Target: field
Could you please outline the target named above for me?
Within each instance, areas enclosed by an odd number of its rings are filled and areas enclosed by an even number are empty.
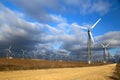
[[[115,71],[118,71],[120,67],[119,65],[117,65],[117,69],[115,64],[108,64],[108,65],[101,63],[95,63],[90,64],[83,62],[75,62],[55,61],[43,60],[39,60],[21,59],[9,59],[1,58],[0,61],[0,80],[111,80],[115,79],[115,80],[119,80],[120,79],[116,79],[116,75],[119,72],[116,72],[116,74],[113,74],[114,70]]]
[[[34,69],[38,69],[53,68],[58,68],[73,67],[82,67],[93,66],[106,65],[102,63],[96,63],[88,65],[90,64],[83,62],[70,62],[60,61],[56,61],[42,60],[37,60],[23,59],[0,59],[0,71],[16,70],[23,70]]]
[[[108,64],[110,65],[97,66],[91,67],[87,67],[71,68],[63,68],[47,69],[43,69],[31,70],[27,70],[11,71],[1,71],[0,74],[0,80],[113,80],[108,76],[112,76],[113,73],[116,66],[116,64]]]

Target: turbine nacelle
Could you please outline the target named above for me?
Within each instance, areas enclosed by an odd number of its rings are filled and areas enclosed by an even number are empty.
[[[24,53],[24,51],[25,50],[21,49],[22,53]]]
[[[102,18],[98,19],[91,27],[79,27],[88,31],[88,36],[92,41],[94,44],[94,39],[92,35],[91,30],[92,29],[96,26],[101,19]]]
[[[25,50],[21,49],[21,50],[23,54],[28,50]]]
[[[105,45],[106,44],[101,43],[101,45],[103,48],[107,48],[110,44],[110,41],[109,43]]]

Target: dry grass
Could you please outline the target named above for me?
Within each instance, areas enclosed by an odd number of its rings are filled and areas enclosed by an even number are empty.
[[[120,63],[116,65],[116,68],[114,73],[112,77],[110,77],[114,80],[120,80]]]
[[[90,67],[70,68],[64,68],[48,69],[42,69],[32,70],[28,70],[12,71],[1,71],[0,74],[0,80],[112,80],[108,77],[111,76],[114,70],[116,65],[114,64],[109,64],[111,65],[98,66]]]
[[[105,65],[101,63],[95,63],[90,65],[84,62],[67,62],[63,61],[65,62],[60,61],[56,61],[42,60],[37,60],[23,59],[0,59],[0,71],[16,70],[22,70],[33,69],[37,69],[52,68],[58,68],[73,67],[83,67],[90,66],[94,66]]]

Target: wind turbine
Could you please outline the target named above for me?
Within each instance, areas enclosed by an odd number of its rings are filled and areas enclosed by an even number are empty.
[[[40,49],[40,55],[41,55],[43,60],[45,60],[46,56],[46,52],[43,48],[41,51]]]
[[[104,58],[103,63],[106,63],[106,49],[109,45],[111,43],[106,44],[106,45],[102,43],[101,44],[102,48],[103,46],[103,52],[104,50],[103,55],[103,60]]]
[[[50,58],[48,59],[52,60],[52,55],[54,55],[50,53],[49,56]]]
[[[9,56],[11,53],[11,47],[12,49],[11,44],[8,49],[5,49],[7,52],[6,58],[11,58]]]
[[[39,50],[35,49],[37,50],[32,51],[33,55],[33,58],[36,59],[38,57],[36,56],[39,52]]]
[[[69,54],[64,54],[65,61],[68,61],[68,58]]]
[[[88,50],[88,63],[91,64],[92,55],[91,50],[91,44],[95,42],[94,41],[91,31],[98,23],[101,19],[102,18],[98,19],[91,27],[79,27],[86,30],[87,30],[88,34],[88,44],[87,42]]]
[[[23,58],[24,60],[25,55],[24,55],[26,50],[21,49]]]

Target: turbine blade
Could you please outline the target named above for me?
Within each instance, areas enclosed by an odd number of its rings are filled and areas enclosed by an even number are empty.
[[[22,52],[25,52],[23,51],[25,50],[21,49]]]
[[[79,28],[84,29],[88,30],[87,29],[89,28],[80,26]]]
[[[94,39],[90,30],[89,34],[92,41],[94,44]]]
[[[11,48],[11,44],[9,47],[9,51]]]
[[[71,25],[77,28],[86,29],[87,30],[89,28],[81,26],[80,26],[76,23],[74,23]]]
[[[106,46],[107,48],[110,44],[110,41]]]
[[[9,50],[10,55],[11,54],[11,50]]]
[[[97,20],[90,28],[90,29],[94,28],[101,19],[101,18]]]
[[[79,26],[77,23],[73,23],[72,26],[74,26],[78,28],[85,29],[89,29],[87,27]]]
[[[100,44],[102,45],[100,46],[105,47],[103,43]]]

